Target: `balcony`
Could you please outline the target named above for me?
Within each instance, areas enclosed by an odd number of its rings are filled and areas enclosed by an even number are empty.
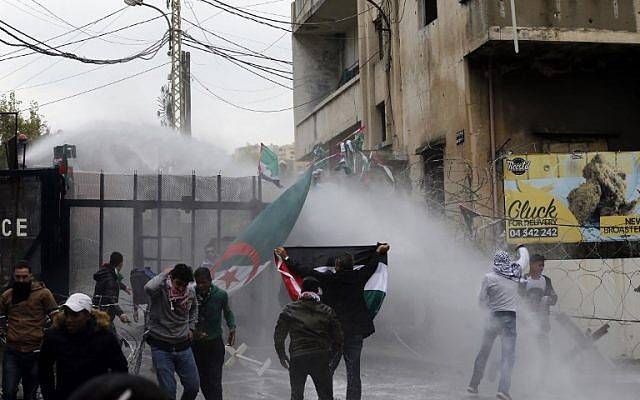
[[[296,124],[295,133],[295,147],[297,159],[303,159],[309,155],[317,144],[327,143],[360,122],[362,114],[361,89],[359,76],[356,76],[318,104]]]
[[[640,43],[640,35],[638,31],[638,18],[634,0],[527,0],[516,2],[516,16],[518,31],[518,38],[523,41],[603,43]],[[471,50],[481,46],[488,41],[514,40],[511,15],[511,0],[469,0],[469,18],[468,28],[475,43]]]
[[[293,29],[294,33],[324,33],[339,32],[344,30],[346,24],[352,23],[356,20],[357,8],[356,0],[295,0],[292,4],[292,21],[294,24]]]

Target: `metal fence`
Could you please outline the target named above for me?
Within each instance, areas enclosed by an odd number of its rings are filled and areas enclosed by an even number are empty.
[[[70,291],[91,291],[93,287],[92,275],[99,264],[107,260],[111,252],[119,250],[125,257],[125,274],[132,268],[147,266],[157,271],[181,261],[197,267],[205,260],[205,247],[212,245],[220,252],[237,237],[265,205],[262,201],[262,183],[259,177],[211,177],[167,175],[113,175],[98,173],[74,173],[65,202],[70,222],[69,253]]]

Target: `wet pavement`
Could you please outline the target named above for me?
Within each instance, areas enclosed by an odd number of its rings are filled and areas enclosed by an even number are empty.
[[[409,400],[474,399],[482,400],[495,399],[497,382],[490,382],[491,372],[487,372],[487,377],[481,386],[479,395],[469,395],[465,391],[472,360],[470,355],[468,369],[430,362],[427,357],[419,357],[397,343],[372,338],[365,342],[362,365],[363,398],[368,400],[397,399]],[[512,394],[514,399],[543,400],[576,399],[599,399],[606,398],[620,400],[637,399],[640,392],[640,367],[628,366],[616,367],[610,375],[600,370],[581,371],[578,366],[567,375],[550,376],[546,381],[534,384],[528,382],[526,375],[515,373]],[[288,373],[281,367],[269,346],[249,347],[246,354],[261,361],[270,356],[274,365],[260,377],[247,366],[237,365],[224,369],[223,387],[226,400],[254,399],[289,399]],[[338,370],[334,379],[336,399],[344,399],[346,388],[345,373],[343,363]],[[147,349],[141,374],[153,378]],[[305,399],[316,399],[312,381],[308,378]],[[449,360],[455,365],[457,360]]]

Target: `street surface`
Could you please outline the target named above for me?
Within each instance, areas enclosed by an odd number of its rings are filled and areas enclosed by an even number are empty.
[[[467,385],[474,355],[469,355],[468,366],[460,368],[437,364],[413,354],[399,343],[394,343],[376,336],[365,341],[362,364],[363,378],[363,400],[387,400],[392,399],[415,400],[475,399],[482,400],[495,399],[497,383],[489,380],[492,374],[488,370],[485,379],[480,387],[480,396],[468,395],[465,390]],[[638,366],[613,367],[611,375],[599,370],[583,370],[578,366],[571,372],[556,373],[552,372],[544,383],[533,383],[528,381],[527,374],[519,373],[516,362],[512,393],[513,399],[548,400],[585,399],[613,399],[618,400],[637,399],[640,391],[640,370]],[[280,366],[271,348],[265,347],[250,347],[246,354],[261,361],[270,356],[274,365],[261,377],[249,369],[238,364],[231,368],[224,368],[223,384],[225,399],[230,400],[253,399],[289,399],[288,373]],[[334,393],[334,398],[344,400],[346,389],[346,376],[343,363],[336,373]],[[155,380],[150,369],[150,356],[147,349],[141,374]],[[307,382],[306,399],[317,399],[310,377]],[[453,364],[459,361],[451,360]]]

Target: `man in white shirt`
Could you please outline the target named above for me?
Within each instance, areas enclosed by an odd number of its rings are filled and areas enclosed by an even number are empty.
[[[522,294],[531,312],[535,329],[543,356],[547,356],[550,351],[550,343],[549,339],[550,327],[550,307],[557,303],[558,297],[552,285],[551,279],[543,273],[545,265],[545,257],[539,254],[535,254],[531,257],[529,274],[525,276],[526,283],[524,285]]]
[[[501,373],[497,398],[503,400],[511,400],[509,393],[511,382],[511,376],[515,360],[515,349],[517,333],[516,326],[516,313],[519,289],[522,278],[522,271],[529,263],[529,254],[527,249],[522,246],[518,248],[519,259],[513,262],[506,251],[497,251],[494,258],[493,270],[485,275],[479,297],[479,302],[482,307],[486,308],[489,313],[484,331],[481,349],[475,361],[473,374],[467,392],[474,394],[478,394],[478,387],[484,375],[485,368],[495,340],[500,335],[502,348],[501,361]]]

